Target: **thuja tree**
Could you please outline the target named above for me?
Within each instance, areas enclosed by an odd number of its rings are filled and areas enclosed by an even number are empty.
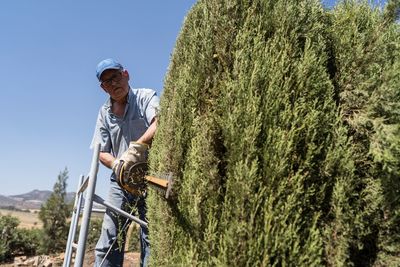
[[[377,264],[393,266],[400,265],[399,243],[400,223],[399,219],[400,157],[400,67],[400,45],[399,24],[393,23],[399,13],[399,1],[390,1],[383,13],[376,9],[372,9],[366,4],[360,4],[346,0],[331,12],[331,32],[334,64],[336,68],[333,81],[337,89],[342,120],[345,125],[352,144],[351,159],[354,164],[353,178],[335,186],[335,194],[332,202],[335,214],[331,230],[333,245],[329,250],[334,256],[334,263],[354,263],[358,265]]]
[[[302,266],[306,265],[357,266],[399,264],[399,196],[400,134],[399,28],[394,17],[397,13],[396,1],[384,12],[365,3],[346,1],[331,10],[325,10],[318,1],[257,0],[253,1],[208,1],[198,1],[188,15],[176,44],[166,79],[162,98],[159,126],[150,154],[151,171],[157,173],[174,172],[174,196],[167,201],[160,195],[152,192],[148,198],[152,251],[152,263],[156,266]]]

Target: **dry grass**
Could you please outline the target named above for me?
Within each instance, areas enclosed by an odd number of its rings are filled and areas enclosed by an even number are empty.
[[[29,212],[17,211],[4,209],[0,209],[0,215],[3,216],[9,215],[15,217],[17,217],[20,221],[18,228],[30,229],[37,228],[42,228],[43,224],[39,218],[38,216],[39,212],[39,210],[32,210]],[[104,214],[103,213],[93,212],[91,218],[94,219],[102,219]],[[80,218],[79,223],[80,225],[82,217]],[[68,218],[68,222],[69,222],[71,218]]]
[[[20,221],[19,228],[31,229],[34,228],[42,228],[43,225],[38,216],[38,210],[33,210],[29,212],[15,211],[3,209],[0,209],[0,215],[6,216],[7,215],[14,216],[12,217],[17,217]]]

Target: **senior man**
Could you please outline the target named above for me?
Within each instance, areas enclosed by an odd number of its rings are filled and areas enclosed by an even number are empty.
[[[115,206],[125,210],[137,208],[140,220],[146,221],[146,194],[135,196],[131,194],[119,185],[118,180],[121,169],[127,162],[146,161],[148,148],[156,131],[157,123],[157,110],[159,106],[159,99],[155,91],[150,89],[132,89],[129,84],[130,77],[128,72],[120,63],[113,59],[106,59],[97,64],[96,75],[100,83],[100,87],[109,95],[108,100],[101,107],[98,116],[92,142],[92,146],[96,143],[100,143],[100,162],[113,171],[110,178],[110,184],[108,198],[108,202]],[[95,266],[123,266],[124,246],[128,222],[122,217],[107,209],[104,218],[100,237],[95,249]],[[140,234],[141,256],[141,266],[147,266],[148,257],[150,252],[150,246],[147,228],[141,227]]]

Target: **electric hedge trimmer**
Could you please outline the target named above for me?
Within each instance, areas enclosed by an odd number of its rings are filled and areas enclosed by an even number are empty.
[[[173,183],[173,177],[171,172],[165,175],[160,175],[158,177],[147,175],[148,170],[148,166],[147,162],[138,162],[128,167],[123,169],[118,178],[117,181],[120,186],[127,191],[136,196],[142,196],[146,191],[148,186],[164,194],[167,199],[171,194],[172,187]]]

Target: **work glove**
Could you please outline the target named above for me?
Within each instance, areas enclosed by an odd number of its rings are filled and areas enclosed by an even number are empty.
[[[121,160],[130,165],[131,165],[138,162],[146,162],[148,154],[148,145],[143,143],[134,142],[130,142],[128,149],[124,152],[120,158],[120,160]]]
[[[137,163],[144,163],[147,161],[148,151],[148,145],[141,143],[134,142],[130,142],[128,149],[122,154],[120,158],[115,160],[112,165],[112,169],[116,175],[116,179],[119,185],[126,190],[130,192],[135,191],[133,188],[129,187],[129,181],[135,183],[140,184],[145,177],[126,177],[128,171],[131,166]],[[138,175],[141,175],[141,172],[138,172]]]
[[[146,162],[148,154],[148,145],[146,144],[134,142],[130,142],[130,144],[127,150],[122,154],[120,158],[116,159],[112,164],[112,169],[114,173],[118,175],[119,171],[123,165],[133,165],[134,163],[141,162]]]
[[[111,166],[113,171],[116,175],[118,177],[120,173],[122,166],[123,168],[124,162],[125,161],[123,161],[118,158],[119,159],[115,159]]]

